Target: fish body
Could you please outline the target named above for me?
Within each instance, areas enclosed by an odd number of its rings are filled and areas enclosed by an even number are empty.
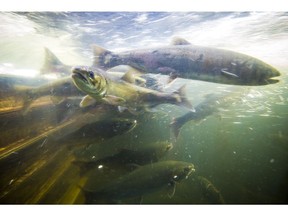
[[[39,98],[46,96],[50,96],[51,100],[56,104],[63,102],[66,98],[71,97],[83,97],[84,94],[76,88],[72,81],[71,77],[64,77],[54,80],[50,80],[47,82],[39,86],[35,87],[31,87],[25,86],[26,87],[19,86],[15,86],[14,88],[17,94],[21,95],[21,96],[23,100],[23,113],[27,113],[32,102]]]
[[[154,192],[162,189],[166,187],[171,188],[175,191],[175,184],[178,183],[189,176],[189,175],[195,171],[193,164],[185,162],[177,161],[164,161],[160,162],[154,163],[142,166],[131,172],[127,174],[113,180],[93,191],[83,189],[87,203],[92,203],[99,198],[110,200],[122,200],[128,198],[136,197],[140,197],[146,194]]]
[[[199,80],[224,84],[245,85],[265,85],[279,82],[272,78],[280,75],[279,71],[262,61],[253,57],[243,54],[227,50],[209,47],[205,47],[193,45],[183,39],[178,38],[172,42],[172,45],[160,47],[140,49],[114,53],[98,46],[94,46],[94,59],[93,66],[101,67],[105,69],[113,67],[117,65],[129,65],[143,72],[169,75],[173,78],[178,77],[188,79]]]
[[[28,111],[30,104],[35,100],[41,97],[46,96],[50,96],[52,100],[56,103],[60,103],[61,102],[68,97],[84,96],[84,94],[76,88],[71,78],[71,70],[72,66],[62,63],[55,54],[51,52],[48,48],[45,48],[45,54],[44,63],[40,71],[40,75],[35,79],[30,79],[30,83],[34,80],[38,82],[43,81],[35,87],[20,87],[16,85],[13,90],[18,90],[24,100],[24,104],[23,107],[24,113]],[[123,76],[123,73],[115,72],[112,71],[108,74],[115,79],[118,79]],[[50,79],[44,77],[50,74],[54,74],[57,79]]]
[[[85,104],[85,100],[90,100],[87,104],[90,104],[91,99],[92,98],[97,101],[101,101],[105,103],[126,107],[131,109],[146,108],[152,108],[158,105],[163,104],[172,104],[180,106],[186,107],[191,110],[193,107],[184,94],[184,85],[177,91],[173,93],[168,93],[160,92],[155,90],[142,87],[128,82],[120,79],[116,79],[112,76],[105,72],[97,68],[83,67],[75,67],[72,71],[72,76],[74,83],[78,88],[80,90],[90,96],[85,98],[82,104]]]
[[[166,141],[161,141],[163,142],[157,142],[141,148],[139,149],[123,149],[119,150],[119,152],[113,155],[103,158],[97,160],[83,161],[79,160],[75,160],[73,163],[79,166],[82,171],[82,173],[87,171],[100,165],[113,165],[111,166],[118,165],[124,165],[131,164],[144,165],[148,163],[156,162],[165,155],[168,151],[172,149],[173,145],[170,143]]]

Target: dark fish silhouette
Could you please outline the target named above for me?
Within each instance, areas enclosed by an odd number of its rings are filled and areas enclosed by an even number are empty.
[[[91,169],[101,165],[108,166],[128,165],[131,164],[143,165],[149,163],[156,162],[165,155],[168,151],[172,149],[173,145],[170,143],[166,141],[159,141],[161,142],[152,143],[148,145],[135,150],[127,149],[120,149],[119,152],[113,155],[103,158],[97,160],[93,160],[87,161],[76,160],[72,163],[79,166],[82,174]]]
[[[109,201],[118,201],[129,198],[136,197],[140,197],[147,194],[166,188],[171,190],[170,196],[173,196],[175,189],[176,184],[187,178],[189,175],[195,171],[193,164],[185,162],[179,161],[163,161],[142,166],[131,172],[118,178],[112,180],[105,185],[100,185],[98,189],[92,191],[82,188],[86,199],[86,203],[93,203],[99,199],[105,199]]]

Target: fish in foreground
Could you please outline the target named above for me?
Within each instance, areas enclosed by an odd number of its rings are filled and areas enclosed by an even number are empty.
[[[54,104],[59,104],[65,100],[70,97],[84,96],[84,94],[76,88],[71,78],[71,70],[72,66],[66,65],[59,60],[48,48],[45,48],[45,54],[44,63],[40,71],[40,77],[35,78],[35,82],[40,79],[46,82],[35,87],[15,85],[13,88],[17,94],[19,94],[23,100],[23,106],[22,110],[23,114],[27,113],[31,104],[38,98],[46,96],[50,96]],[[115,72],[111,70],[110,75],[116,78],[122,77],[124,73]],[[47,74],[52,74],[57,75],[58,79],[44,79]]]
[[[169,191],[168,196],[172,197],[174,195],[175,191],[176,184],[180,182],[185,179],[195,171],[194,165],[190,163],[179,161],[163,161],[142,166],[131,172],[125,175],[113,180],[105,185],[101,186],[97,189],[92,191],[82,188],[86,199],[86,203],[93,203],[97,202],[97,199],[105,199],[108,201],[120,201],[128,198],[137,197],[141,197],[146,194],[152,193],[159,190],[164,189],[168,189]]]
[[[105,69],[120,65],[129,65],[143,72],[170,75],[171,79],[175,79],[177,77],[225,84],[246,85],[252,86],[272,84],[279,81],[271,78],[280,76],[280,72],[271,66],[260,60],[250,56],[243,54],[227,50],[209,47],[205,47],[193,45],[184,39],[175,37],[170,46],[150,48],[133,50],[116,53],[110,51],[96,45],[94,45],[94,59],[93,66]]]
[[[120,79],[116,79],[112,76],[105,72],[97,68],[92,68],[82,66],[84,67],[77,67],[73,68],[72,73],[72,78],[77,88],[88,95],[84,97],[80,105],[80,106],[84,107],[92,104],[96,101],[101,101],[101,102],[128,108],[132,112],[144,109],[148,110],[158,105],[163,104],[172,104],[188,108],[189,110],[193,110],[193,107],[186,97],[184,91],[186,86],[182,86],[178,91],[171,93],[167,93],[161,92],[146,88],[138,86],[128,82],[129,78],[129,74],[127,71],[123,76],[126,80]]]
[[[73,161],[73,164],[79,166],[82,174],[91,169],[101,165],[105,165],[106,167],[112,165],[112,166],[132,164],[144,165],[148,163],[156,162],[161,158],[169,151],[173,148],[173,144],[167,141],[160,141],[140,148],[141,149],[120,149],[119,152],[113,155],[103,158],[96,160],[85,161],[77,160]]]
[[[218,112],[222,107],[222,109],[227,107],[238,101],[240,101],[242,96],[244,96],[245,92],[240,91],[242,92],[235,91],[237,92],[228,92],[224,94],[210,94],[206,96],[204,101],[195,107],[195,112],[188,112],[180,117],[174,118],[170,124],[170,125],[172,132],[176,138],[178,137],[180,130],[183,126],[183,125],[192,120],[198,122],[205,119],[205,118]]]

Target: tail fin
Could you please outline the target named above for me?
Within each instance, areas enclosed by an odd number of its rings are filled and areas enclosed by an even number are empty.
[[[57,58],[54,53],[52,53],[49,49],[45,47],[45,58],[44,63],[41,69],[40,68],[40,73],[43,74],[56,72],[67,73],[67,70],[66,68],[68,67]],[[69,71],[68,71],[69,74],[71,72]]]
[[[108,66],[110,61],[109,56],[111,57],[112,56],[108,54],[112,54],[112,52],[101,47],[97,45],[94,45],[92,46],[93,50],[93,67],[97,67],[106,68],[107,64]]]
[[[176,139],[178,138],[180,131],[182,125],[178,124],[178,122],[176,118],[173,118],[172,122],[170,123],[170,127],[173,134]]]
[[[188,109],[193,112],[195,112],[195,109],[190,101],[187,99],[185,91],[186,85],[184,85],[181,87],[175,92],[173,93],[179,94],[180,99],[179,100],[177,103],[177,105],[184,107]]]

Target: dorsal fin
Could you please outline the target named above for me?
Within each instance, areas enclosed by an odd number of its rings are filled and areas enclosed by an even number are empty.
[[[128,66],[127,69],[128,69],[126,73],[121,77],[121,79],[129,83],[134,84],[136,83],[136,79],[137,81],[137,82],[141,84],[145,84],[146,80],[140,77],[142,74],[142,72],[141,72],[136,69],[132,67]]]
[[[61,69],[67,66],[61,62],[55,55],[55,54],[51,52],[48,48],[45,47],[45,56],[44,63],[41,69],[40,70],[41,74],[57,72],[58,69]]]
[[[109,60],[105,59],[105,55],[106,57],[107,55],[112,53],[112,52],[104,48],[94,44],[92,45],[93,53],[93,66],[96,67],[106,66],[105,65],[109,62],[105,62]]]
[[[135,84],[135,79],[133,75],[133,72],[130,70],[126,72],[121,78],[123,81],[133,84]]]
[[[171,42],[171,45],[191,45],[191,43],[185,39],[180,37],[174,37]]]

